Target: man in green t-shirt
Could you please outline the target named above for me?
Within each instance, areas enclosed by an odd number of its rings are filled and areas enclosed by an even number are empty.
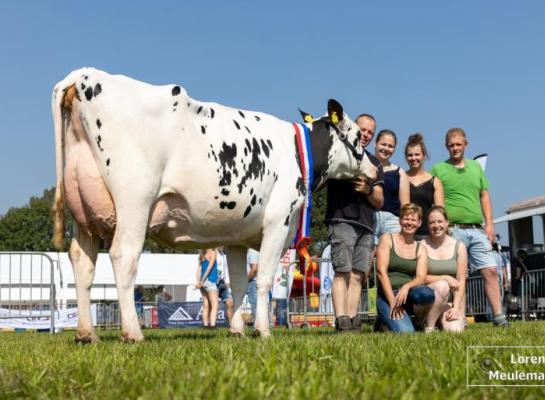
[[[431,173],[440,179],[444,188],[445,207],[448,215],[453,237],[463,242],[468,250],[471,272],[479,270],[484,282],[485,293],[494,315],[494,325],[503,327],[509,326],[501,304],[499,282],[496,267],[496,263],[492,250],[492,244],[495,239],[492,211],[492,205],[488,189],[489,183],[478,161],[463,158],[468,144],[464,130],[460,128],[451,128],[446,135],[446,146],[450,156],[447,161],[438,163],[432,167]],[[482,224],[483,215],[485,223],[484,229]]]

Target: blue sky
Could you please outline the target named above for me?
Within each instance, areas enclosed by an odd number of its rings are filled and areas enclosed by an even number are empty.
[[[157,84],[179,83],[194,98],[273,114],[289,121],[299,121],[297,106],[316,115],[324,112],[328,97],[335,97],[352,117],[364,111],[376,116],[379,128],[394,129],[403,146],[409,134],[423,132],[431,155],[428,166],[447,157],[443,137],[449,127],[462,126],[469,136],[468,156],[489,153],[488,170],[495,217],[501,216],[512,203],[532,196],[545,195],[542,154],[545,147],[545,135],[541,134],[545,109],[545,2],[536,1],[458,1],[454,2],[420,1],[349,2],[293,1],[260,2],[242,1],[207,2],[147,1],[116,2],[28,1],[0,2],[0,138],[0,179],[3,189],[0,198],[0,214],[27,202],[29,198],[54,185],[54,142],[50,106],[51,87],[72,70],[87,65]],[[394,159],[403,166],[402,147]],[[503,235],[507,227],[497,227]]]

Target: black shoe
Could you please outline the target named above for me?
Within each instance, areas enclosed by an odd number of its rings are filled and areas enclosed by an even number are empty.
[[[357,315],[351,318],[352,329],[351,330],[355,332],[361,332],[362,323],[361,319],[359,315]]]
[[[389,330],[387,326],[378,318],[376,318],[375,321],[373,328],[373,331],[376,332],[389,332]]]
[[[510,324],[506,319],[498,323],[494,322],[494,326],[498,328],[509,328],[510,326]]]
[[[347,332],[351,330],[352,330],[352,319],[349,317],[345,315],[341,315],[336,318],[335,325],[337,331],[340,332]]]

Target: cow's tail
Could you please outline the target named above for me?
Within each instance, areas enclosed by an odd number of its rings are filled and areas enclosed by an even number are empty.
[[[64,166],[64,137],[70,113],[65,109],[65,100],[71,104],[72,98],[67,98],[74,96],[68,96],[69,93],[75,91],[74,85],[67,86],[64,81],[54,87],[52,98],[52,113],[53,117],[55,134],[56,170],[56,187],[54,199],[52,207],[53,227],[53,245],[58,250],[64,249],[64,209],[65,207],[63,174]]]

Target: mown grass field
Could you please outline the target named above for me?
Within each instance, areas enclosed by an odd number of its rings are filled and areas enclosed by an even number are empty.
[[[466,387],[466,347],[470,345],[545,345],[545,322],[516,322],[507,330],[496,329],[489,324],[473,324],[465,334],[457,335],[445,333],[402,335],[371,333],[368,326],[359,334],[335,334],[332,329],[274,329],[272,340],[227,337],[227,330],[209,331],[193,329],[145,330],[146,341],[138,344],[123,344],[119,340],[120,331],[99,331],[101,342],[95,345],[79,345],[74,342],[74,331],[51,335],[43,333],[0,333],[0,399],[30,398],[135,399],[269,399],[358,399],[362,398],[379,399],[457,399],[474,398],[497,399],[542,399],[545,395],[544,388],[526,387]]]

